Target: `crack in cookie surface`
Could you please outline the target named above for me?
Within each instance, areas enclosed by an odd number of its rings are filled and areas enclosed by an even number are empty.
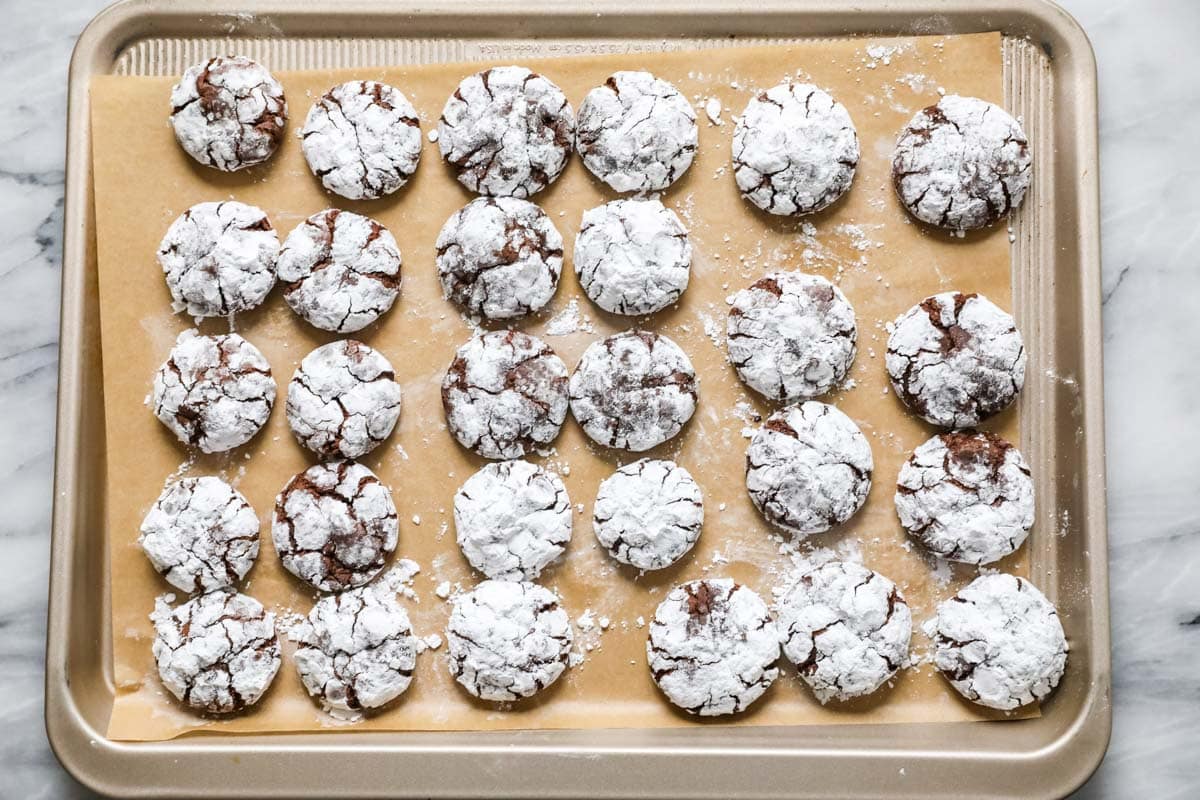
[[[585,166],[590,172],[617,192],[642,194],[664,190],[677,180],[691,165],[699,141],[695,112],[688,100],[670,83],[644,71],[617,71],[601,85],[591,90],[580,105],[576,134],[576,145]]]
[[[267,361],[258,349],[237,334],[203,336],[193,329],[180,334],[168,358],[155,375],[150,399],[156,416],[184,443],[198,448],[205,453],[224,452],[246,443],[260,430],[270,416],[276,393],[276,387]]]
[[[568,613],[560,606],[558,596],[547,588],[528,582],[487,580],[456,600],[447,627],[448,663],[451,674],[471,694],[484,700],[506,702],[532,696],[553,683],[565,672],[573,636]]]
[[[178,144],[197,162],[224,171],[235,171],[264,162],[275,152],[281,142],[287,117],[287,106],[282,86],[264,67],[246,57],[215,57],[188,68],[171,92],[171,121]]]
[[[246,498],[221,479],[210,476],[185,478],[169,485],[161,494],[141,524],[138,542],[155,569],[172,585],[186,592],[203,592],[236,585],[249,571],[259,553],[259,519]]]
[[[322,591],[335,592],[365,584],[380,573],[398,542],[398,521],[396,509],[389,490],[369,468],[351,461],[337,461],[316,465],[292,478],[277,497],[271,537],[283,566],[294,575]]]
[[[400,415],[402,394],[390,362],[379,352],[355,340],[346,339],[331,343],[315,349],[304,358],[289,384],[286,410],[290,427],[301,444],[323,458],[359,458],[381,444],[392,432]]]
[[[800,536],[823,532],[846,521],[861,508],[870,490],[873,462],[870,446],[858,426],[838,408],[816,401],[809,401],[776,412],[755,432],[747,451],[746,485],[752,501],[767,520],[781,529]]]
[[[694,413],[698,397],[698,383],[691,361],[680,347],[667,337],[644,331],[629,331],[594,342],[585,350],[570,380],[571,411],[591,440],[605,446],[641,452],[669,440],[679,433]]]
[[[377,221],[351,212],[329,209],[311,216],[289,234],[280,252],[277,266],[279,279],[285,283],[284,296],[291,309],[318,329],[351,334],[374,322],[391,308],[401,290],[401,255],[394,236]]]
[[[436,245],[439,276],[445,297],[452,300],[468,312],[494,320],[516,318],[538,311],[552,299],[561,276],[563,257],[563,239],[550,219],[536,204],[517,198],[490,197],[476,199],[452,215],[440,232]]]
[[[670,461],[643,459],[620,468],[601,482],[594,505],[593,526],[597,539],[617,561],[645,570],[661,569],[675,563],[693,548],[700,535],[704,517],[703,500],[700,488],[687,470]]]
[[[786,404],[815,398],[828,392],[844,380],[855,358],[857,333],[854,310],[840,289],[822,277],[798,272],[775,272],[767,275],[734,296],[727,320],[727,337],[729,358],[743,382],[765,397]]]
[[[410,179],[418,166],[422,144],[419,119],[416,111],[403,93],[389,85],[373,81],[351,81],[334,87],[311,107],[301,133],[303,153],[310,169],[328,191],[352,200],[376,199],[394,193]]]

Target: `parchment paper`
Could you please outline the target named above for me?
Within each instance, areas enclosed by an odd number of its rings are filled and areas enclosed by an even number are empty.
[[[643,575],[618,565],[597,548],[589,520],[597,482],[634,455],[593,448],[569,419],[550,457],[535,459],[563,472],[572,501],[581,507],[565,559],[542,574],[542,582],[560,591],[574,619],[592,610],[597,627],[575,631],[584,660],[541,696],[501,709],[472,699],[448,677],[443,648],[422,654],[412,687],[396,704],[353,725],[355,730],[658,727],[698,724],[661,699],[644,662],[645,620],[673,584],[704,576],[732,576],[767,596],[789,571],[793,560],[753,507],[744,488],[745,433],[771,408],[743,388],[725,357],[723,337],[728,296],[773,268],[805,269],[838,281],[858,312],[859,350],[849,386],[827,398],[861,424],[875,451],[875,481],[866,507],[841,530],[812,537],[800,547],[801,555],[818,546],[861,560],[899,583],[918,624],[976,570],[935,564],[907,541],[895,517],[891,498],[899,465],[933,431],[907,412],[886,387],[884,324],[931,292],[950,289],[983,292],[1004,307],[1011,303],[1009,247],[1004,226],[959,240],[913,223],[896,201],[889,180],[889,157],[898,131],[915,110],[936,101],[938,88],[1001,102],[1001,41],[998,33],[945,38],[829,40],[779,47],[600,56],[525,62],[560,84],[576,108],[587,91],[618,69],[647,68],[674,83],[697,105],[714,96],[724,108],[716,125],[700,110],[700,147],[691,170],[663,198],[690,226],[694,252],[692,282],[679,304],[641,324],[675,338],[693,359],[701,384],[699,409],[682,435],[647,455],[674,458],[691,470],[705,491],[706,527],[694,552],[673,568]],[[390,358],[405,392],[401,422],[389,441],[363,460],[392,487],[402,523],[398,554],[422,566],[407,604],[419,634],[441,633],[450,606],[433,592],[442,581],[469,588],[476,580],[456,546],[451,511],[453,492],[482,462],[459,447],[446,430],[437,386],[455,348],[471,335],[472,327],[440,293],[433,257],[435,236],[448,216],[472,197],[454,181],[428,138],[414,181],[391,198],[356,204],[325,194],[305,165],[296,135],[313,99],[344,79],[379,79],[400,87],[417,107],[427,134],[458,81],[481,64],[280,73],[291,111],[286,142],[268,165],[228,176],[194,164],[176,144],[166,120],[171,79],[103,77],[92,83],[93,136],[108,458],[107,530],[111,554],[113,664],[117,693],[108,735],[117,740],[160,740],[194,730],[232,732],[346,729],[317,708],[300,686],[286,641],[284,662],[269,694],[247,714],[205,721],[184,709],[160,686],[152,659],[150,613],[155,596],[169,590],[135,545],[140,521],[169,478],[218,473],[242,490],[263,520],[261,557],[241,589],[283,613],[307,613],[316,595],[281,568],[268,536],[274,497],[288,479],[313,461],[289,433],[283,407],[287,381],[307,351],[334,338],[301,322],[275,291],[260,310],[239,317],[235,328],[265,352],[280,388],[276,408],[264,432],[229,455],[199,456],[178,443],[144,404],[154,372],[190,319],[171,313],[169,294],[153,254],[168,224],[193,203],[232,197],[264,208],[283,237],[306,216],[333,205],[374,216],[393,231],[404,253],[403,295],[383,321],[355,335]],[[740,198],[728,166],[733,121],[753,92],[795,75],[824,87],[848,108],[857,126],[863,154],[850,195],[822,214],[797,222],[761,214]],[[749,712],[725,723],[743,725],[1001,719],[961,700],[927,663],[901,672],[892,685],[859,702],[822,708],[790,669]],[[516,326],[547,339],[571,368],[590,341],[633,324],[597,310],[579,291],[569,252],[583,211],[613,197],[575,158],[553,187],[536,197],[568,241],[563,280],[550,308]],[[573,333],[546,336],[548,323],[575,302],[582,320]],[[1018,422],[1011,411],[986,426],[1015,441]],[[1026,575],[1023,554],[994,566]],[[925,654],[929,643],[917,629],[913,654]],[[203,332],[224,332],[226,320],[207,320]]]

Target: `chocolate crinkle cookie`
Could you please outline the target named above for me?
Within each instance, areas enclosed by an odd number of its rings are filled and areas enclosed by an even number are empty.
[[[727,320],[727,340],[730,360],[743,382],[766,398],[786,404],[815,398],[830,391],[844,380],[855,358],[857,333],[855,313],[842,291],[823,277],[796,272],[776,272],[768,274],[734,296]]]
[[[644,71],[618,71],[609,77],[604,84],[591,90],[580,105],[576,133],[576,146],[587,169],[614,190],[623,193],[645,193],[665,190],[690,167],[698,144],[695,110],[675,86]]]
[[[489,197],[476,199],[452,215],[441,230],[436,243],[436,260],[443,293],[469,313],[494,320],[511,319],[539,311],[553,298],[561,275],[563,258],[563,241],[560,233],[542,209],[527,200],[507,197]]]
[[[667,337],[644,331],[632,331],[614,335],[593,343],[585,350],[570,380],[570,404],[573,415],[588,436],[600,445],[637,452],[645,451],[676,436],[693,415],[698,399],[698,381],[690,359],[678,345]]]
[[[520,458],[550,444],[557,436],[566,417],[568,403],[566,366],[548,345],[539,339],[517,331],[507,330],[486,333],[475,337],[459,348],[442,382],[441,391],[448,428],[462,446],[486,458],[498,460]]]
[[[273,543],[283,565],[289,572],[322,591],[337,592],[367,583],[381,571],[397,546],[398,538],[397,512],[389,490],[369,468],[351,461],[336,461],[316,465],[293,477],[277,497],[272,532]]]
[[[235,171],[264,162],[274,154],[282,139],[288,112],[283,88],[265,67],[245,57],[216,57],[188,68],[171,92],[171,121],[178,143],[196,162],[227,172]]]
[[[447,627],[448,661],[451,675],[473,696],[489,701],[508,702],[532,696],[555,682],[566,671],[573,635],[568,614],[560,605],[558,595],[546,588],[530,582],[488,580],[456,599]]]
[[[897,319],[888,340],[886,364],[893,388],[908,408],[931,424],[946,427],[972,427],[1009,406],[1024,385],[1026,356],[1021,335],[1012,317],[981,295],[946,292],[927,298]]]
[[[700,488],[689,472],[672,461],[643,459],[621,467],[601,482],[594,505],[593,526],[596,537],[614,559],[642,570],[662,569],[675,563],[693,548],[700,535],[704,517],[703,497]]]
[[[303,153],[310,169],[328,191],[351,200],[372,200],[394,193],[412,177],[419,162],[422,140],[417,113],[404,94],[392,86],[374,81],[351,81],[334,87],[311,107],[301,132]]]
[[[900,470],[895,497],[896,510],[904,528],[934,553],[947,559],[974,564],[988,564],[1015,552],[1026,539],[1034,520],[1034,486],[1029,466],[1018,450],[1007,441],[989,432],[959,431],[935,436],[917,448]]]
[[[172,585],[186,592],[202,592],[236,585],[249,571],[259,553],[259,519],[245,497],[224,481],[216,477],[207,476],[196,478],[184,478],[166,487],[142,522],[138,542],[155,569]]]
[[[174,599],[172,595],[160,596],[150,617],[157,633],[151,649],[163,684],[179,700],[193,709],[209,714],[227,714],[237,712],[254,705],[268,689],[280,665],[280,647],[275,629],[275,615],[268,611],[255,599],[228,589],[220,589],[196,597],[172,609],[168,603]]]
[[[348,711],[380,708],[402,694],[410,685],[417,660],[418,644],[407,613],[397,600],[392,587],[374,584],[324,597],[315,604],[304,621],[293,628],[290,637],[298,642],[294,660],[305,690],[327,708]]]
[[[734,130],[732,149],[734,177],[744,197],[761,209],[772,214],[798,216],[822,210],[836,201],[850,188],[859,158],[859,145],[854,125],[845,107],[821,89],[807,84],[783,83],[757,95],[748,103]]]
[[[453,510],[458,544],[470,564],[489,578],[500,580],[535,580],[542,570],[562,554],[572,535],[572,509],[566,488],[558,476],[526,461],[512,460],[486,465],[469,478],[455,494]]]
[[[459,181],[471,191],[484,195],[528,198],[545,188],[557,178],[568,161],[575,139],[575,120],[571,106],[560,88],[545,77],[517,65],[488,69],[465,78],[446,102],[438,127],[438,142],[442,156],[455,172]]]
[[[960,231],[981,228],[992,224],[1019,206],[1030,184],[1032,159],[1025,133],[1017,121],[998,106],[974,97],[946,96],[937,103],[918,112],[901,132],[892,161],[893,182],[901,202],[919,220],[943,228]]]
[[[747,451],[746,485],[753,502],[767,520],[778,527],[799,536],[823,532],[846,521],[861,508],[870,490],[873,461],[868,441],[854,421],[834,407],[814,400],[774,412],[754,434]]]
[[[936,617],[926,623],[925,629],[935,644],[934,663],[959,693],[972,702],[996,709],[1009,710],[1043,699],[1057,686],[1065,670],[1068,646],[1056,609],[1037,588],[1023,578],[1001,573],[980,576],[952,598],[939,604]]]
[[[802,572],[779,601],[778,620],[782,635],[784,655],[797,666],[799,674],[822,704],[834,699],[843,701],[873,693],[907,663],[912,629],[912,617],[909,607],[893,582],[858,563],[833,561]]]
[[[778,677],[779,633],[762,598],[752,590],[729,579],[721,578],[694,581],[675,587],[659,605],[651,622],[646,649],[652,678],[670,702],[691,714],[714,716],[740,713],[761,696]]]
[[[155,374],[150,400],[156,416],[183,442],[208,453],[224,452],[248,442],[267,422],[275,400],[276,388],[268,362],[256,347],[237,334],[203,336],[193,329],[180,334],[168,358]]]
[[[610,202],[584,212],[574,249],[574,265],[581,286],[589,298],[601,308],[612,313],[624,315],[651,314],[677,301],[689,283],[692,251],[687,230],[677,215],[657,200],[622,199]]]
[[[379,352],[358,341],[346,339],[316,348],[304,358],[289,385],[286,408],[289,425],[299,442],[322,458],[356,459],[371,451],[390,435],[400,415],[401,391],[389,361]]]
[[[276,282],[276,261],[280,248],[277,234],[262,210],[236,201],[201,203],[191,207],[171,224],[159,246],[157,257],[173,299],[172,307],[198,318],[227,316],[257,307],[263,302]]]

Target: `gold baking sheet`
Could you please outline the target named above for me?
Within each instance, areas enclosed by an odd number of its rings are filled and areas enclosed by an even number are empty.
[[[976,571],[935,565],[906,543],[890,502],[896,473],[907,453],[932,433],[887,391],[884,324],[927,294],[946,289],[983,292],[1006,308],[1011,303],[1009,241],[1003,225],[960,241],[912,223],[894,198],[887,169],[896,133],[915,110],[936,100],[938,89],[1002,102],[1000,34],[949,37],[825,40],[785,46],[524,61],[560,84],[576,108],[586,91],[617,69],[646,68],[671,81],[697,103],[716,96],[723,109],[718,126],[699,110],[700,146],[692,170],[662,197],[691,228],[694,253],[692,283],[679,305],[641,323],[676,340],[690,355],[700,377],[701,399],[695,418],[679,437],[646,455],[673,457],[695,474],[705,492],[706,528],[693,554],[674,568],[639,576],[597,550],[590,528],[591,501],[600,478],[637,456],[594,448],[570,419],[550,456],[535,459],[563,472],[572,501],[583,506],[565,559],[542,575],[577,619],[587,610],[612,621],[607,630],[576,630],[585,660],[540,696],[502,709],[470,699],[447,675],[443,648],[422,654],[412,688],[395,704],[353,725],[354,729],[439,730],[685,726],[698,723],[661,699],[644,663],[645,620],[671,585],[702,576],[730,575],[769,596],[792,562],[745,495],[743,476],[747,410],[765,416],[771,408],[743,389],[724,357],[725,298],[770,269],[805,269],[836,280],[857,308],[860,349],[851,387],[828,397],[861,425],[875,451],[875,483],[866,507],[841,530],[809,538],[800,551],[819,546],[858,558],[899,583],[918,623]],[[171,79],[98,77],[92,82],[93,144],[108,463],[107,498],[116,694],[108,735],[114,739],[161,740],[192,730],[235,732],[345,730],[306,697],[287,655],[272,689],[252,711],[232,719],[202,720],[181,708],[159,684],[150,653],[152,599],[171,588],[154,573],[136,545],[138,524],[169,476],[221,474],[245,494],[263,519],[263,553],[242,589],[283,613],[307,613],[315,594],[280,568],[268,535],[274,496],[290,477],[313,462],[289,434],[282,398],[295,365],[312,348],[335,338],[299,322],[276,292],[258,311],[238,317],[237,328],[270,359],[280,391],[275,412],[262,434],[230,455],[204,456],[186,451],[144,405],[152,375],[190,319],[173,314],[154,251],[169,222],[193,203],[230,197],[263,207],[283,237],[305,217],[333,204],[373,216],[393,230],[404,255],[404,288],[396,307],[379,323],[355,335],[390,358],[405,392],[402,420],[389,442],[363,460],[391,486],[402,519],[398,558],[414,559],[422,568],[413,585],[420,601],[405,600],[419,634],[440,633],[450,607],[432,591],[442,580],[468,587],[476,580],[456,547],[450,508],[455,489],[483,462],[460,449],[445,429],[437,385],[455,349],[473,329],[440,294],[433,259],[433,241],[446,218],[469,199],[428,141],[415,180],[391,198],[358,204],[325,194],[306,168],[295,136],[313,99],[341,80],[372,78],[395,84],[413,101],[428,133],[458,81],[480,64],[277,73],[288,93],[291,119],[285,144],[268,165],[228,176],[196,165],[177,147],[166,119]],[[826,88],[849,109],[858,129],[863,154],[850,195],[827,211],[799,222],[762,215],[739,197],[728,167],[732,119],[754,92],[794,75]],[[747,713],[724,723],[768,725],[1002,719],[962,701],[927,664],[901,672],[892,686],[861,702],[821,708],[790,669]],[[555,185],[536,197],[568,242],[562,286],[548,310],[515,326],[546,339],[571,367],[589,341],[633,324],[595,309],[580,293],[570,265],[570,248],[582,211],[613,197],[575,158]],[[545,335],[548,323],[575,301],[584,324],[568,335]],[[1017,415],[1010,411],[986,426],[1016,441]],[[1024,552],[994,566],[1027,575]],[[208,320],[203,332],[224,332],[224,320]],[[913,653],[924,653],[928,643],[917,629]]]

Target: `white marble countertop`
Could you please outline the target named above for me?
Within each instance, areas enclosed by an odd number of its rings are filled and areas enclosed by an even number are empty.
[[[1189,389],[1200,389],[1200,360],[1191,353],[1200,337],[1200,316],[1185,298],[1200,299],[1200,160],[1195,153],[1200,137],[1200,47],[1200,5],[1190,0],[1062,0],[1087,31],[1097,52],[1100,76],[1105,348],[1115,722],[1109,755],[1079,796],[1087,798],[1194,798],[1200,784],[1200,506],[1195,499],[1200,467],[1200,408]],[[0,509],[0,563],[7,564],[0,593],[0,795],[24,798],[91,797],[60,769],[47,745],[42,720],[42,697],[62,226],[66,69],[75,36],[108,0],[47,0],[5,6],[7,33],[0,50],[0,160]]]

